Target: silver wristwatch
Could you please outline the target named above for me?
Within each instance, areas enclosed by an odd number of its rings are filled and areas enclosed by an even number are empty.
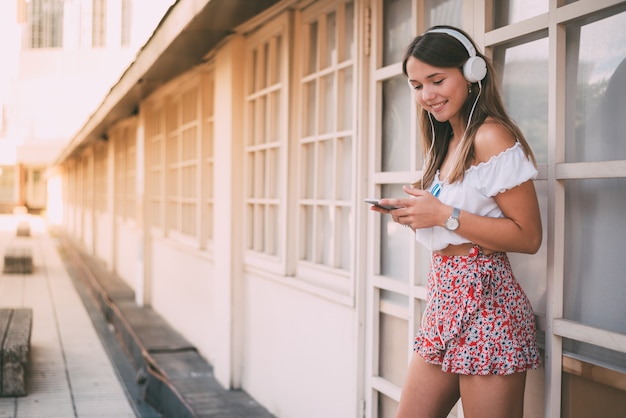
[[[445,228],[450,231],[454,231],[458,228],[460,223],[459,221],[460,209],[455,207],[452,212],[451,216],[446,220],[445,224]]]

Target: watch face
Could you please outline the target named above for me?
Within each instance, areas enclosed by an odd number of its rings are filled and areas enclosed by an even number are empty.
[[[459,226],[459,220],[451,217],[446,220],[446,229],[452,231],[456,230]]]

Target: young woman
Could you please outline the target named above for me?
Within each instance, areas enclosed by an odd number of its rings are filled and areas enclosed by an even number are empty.
[[[533,154],[521,131],[506,113],[497,87],[493,67],[464,32],[449,26],[436,26],[414,39],[409,46],[403,61],[403,70],[419,108],[425,160],[421,179],[404,190],[410,197],[395,199],[382,199],[380,203],[402,207],[391,211],[373,205],[371,210],[390,214],[393,220],[415,231],[416,240],[432,251],[431,266],[428,280],[428,304],[422,319],[422,325],[414,341],[414,353],[403,388],[397,414],[397,418],[446,417],[460,396],[466,418],[522,418],[526,371],[540,366],[540,356],[535,337],[536,333],[532,306],[513,275],[506,252],[536,253],[542,241],[541,219],[533,180],[537,173]]]

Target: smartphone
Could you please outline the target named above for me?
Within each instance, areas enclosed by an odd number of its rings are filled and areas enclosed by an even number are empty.
[[[398,206],[386,205],[382,205],[379,203],[379,199],[367,198],[369,199],[365,199],[365,202],[379,207],[388,210],[392,210],[402,208]]]

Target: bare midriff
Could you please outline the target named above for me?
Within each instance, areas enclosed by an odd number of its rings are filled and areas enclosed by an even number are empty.
[[[463,243],[465,244],[453,245],[449,245],[441,250],[435,251],[435,253],[446,256],[462,256],[470,254],[470,250],[476,245],[472,243]],[[484,249],[486,248],[479,247],[483,255],[488,255],[493,254],[495,251]]]

